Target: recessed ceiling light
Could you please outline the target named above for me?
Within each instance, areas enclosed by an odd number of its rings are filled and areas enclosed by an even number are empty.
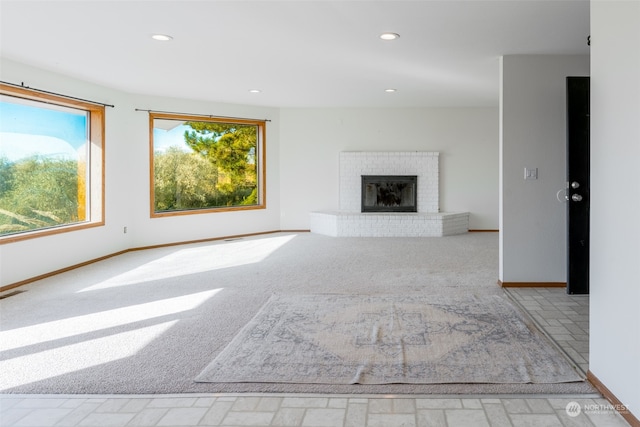
[[[390,32],[385,32],[380,35],[380,38],[384,40],[394,40],[399,38],[400,36],[399,34]]]
[[[161,41],[170,41],[174,38],[170,36],[162,34],[155,34],[151,36],[154,40]]]
[[[257,89],[250,89],[249,92],[252,93],[261,93],[261,90]]]
[[[389,88],[384,90],[386,91],[384,92],[391,93],[398,91],[396,90],[398,89]]]

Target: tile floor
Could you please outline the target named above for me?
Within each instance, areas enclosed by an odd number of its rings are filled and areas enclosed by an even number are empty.
[[[440,426],[447,427],[520,426],[588,426],[603,427],[628,425],[606,400],[598,395],[546,395],[388,396],[253,394],[172,395],[0,395],[0,427],[25,426],[89,426],[94,427],[123,426],[221,426],[370,427],[414,427]],[[578,369],[586,371],[588,366],[588,296],[567,296],[562,289],[510,289],[505,291],[509,297],[529,312],[532,317],[575,363]]]
[[[275,426],[341,427],[354,426],[383,427],[438,426],[461,427],[504,426],[628,426],[603,398],[578,396],[491,396],[437,397],[367,396],[219,395],[138,396],[3,396],[1,426],[202,426]]]
[[[512,300],[531,316],[533,320],[558,346],[576,365],[585,375],[588,370],[589,350],[589,297],[585,295],[567,295],[564,288],[506,288],[505,292]]]

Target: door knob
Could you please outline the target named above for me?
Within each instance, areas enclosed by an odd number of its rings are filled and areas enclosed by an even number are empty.
[[[579,194],[573,194],[571,197],[571,198],[574,202],[578,202],[582,200],[584,198]]]
[[[580,184],[577,182],[575,181],[571,183],[571,188],[576,189],[580,187]]]

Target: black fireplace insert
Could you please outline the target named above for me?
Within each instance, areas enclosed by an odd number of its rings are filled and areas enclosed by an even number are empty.
[[[361,208],[361,212],[417,212],[417,176],[407,176],[401,175],[397,176],[385,175],[362,175],[362,187]]]

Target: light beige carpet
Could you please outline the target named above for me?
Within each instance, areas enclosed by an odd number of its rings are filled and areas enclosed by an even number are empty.
[[[519,384],[579,382],[584,379],[552,344],[507,300],[499,296],[477,296],[363,295],[315,294],[303,295],[273,296],[256,315],[197,378],[197,382],[335,384],[449,384],[462,383]]]
[[[355,384],[194,382],[195,378],[238,334],[274,295],[338,294],[367,296],[402,295],[453,297],[504,295],[503,290],[495,284],[498,273],[498,233],[478,233],[432,238],[336,238],[310,233],[276,233],[226,241],[208,242],[130,252],[35,282],[20,288],[24,293],[0,300],[0,389],[3,393],[122,394],[252,392],[366,394],[417,394],[594,393],[595,389],[586,381],[548,384]]]

